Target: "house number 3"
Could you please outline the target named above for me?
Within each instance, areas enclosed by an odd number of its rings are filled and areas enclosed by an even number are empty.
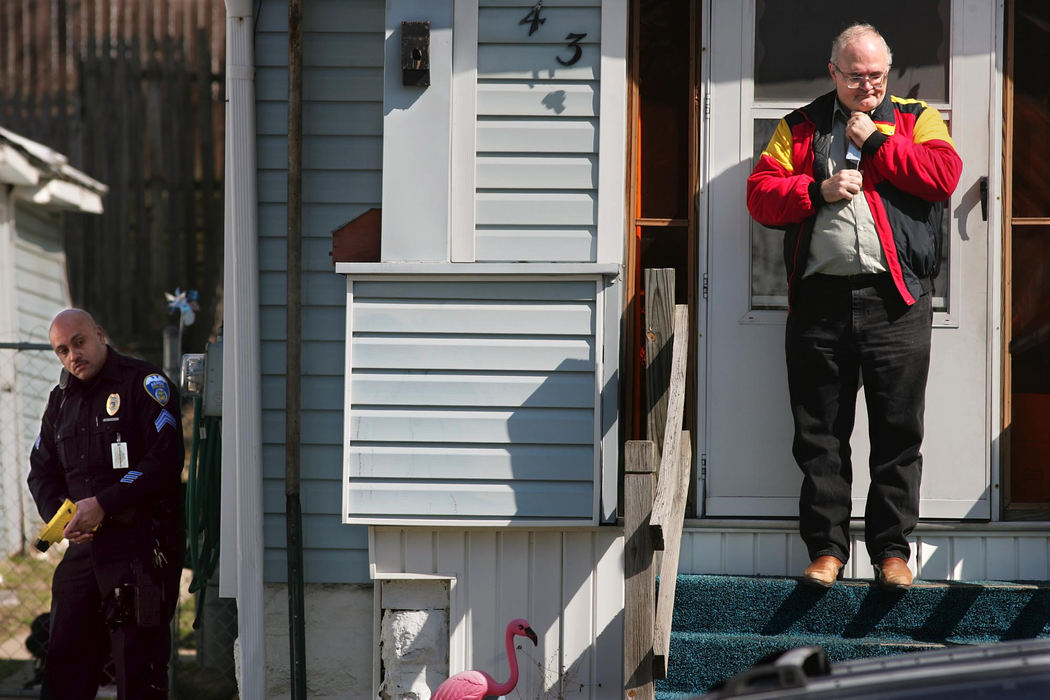
[[[573,56],[568,60],[564,60],[560,57],[556,57],[557,61],[564,66],[571,66],[580,60],[582,53],[582,48],[579,44],[580,40],[586,37],[587,33],[569,33],[566,37],[568,47],[574,50]]]
[[[559,56],[554,57],[562,66],[571,66],[578,62],[582,56],[583,49],[578,43],[588,35],[585,33],[573,33],[569,32],[565,38],[567,42],[567,47],[573,50],[573,55],[567,60],[563,59]],[[533,34],[546,22],[546,18],[541,16],[542,10],[542,0],[540,0],[528,13],[526,16],[519,21],[519,25],[529,25],[529,37]]]

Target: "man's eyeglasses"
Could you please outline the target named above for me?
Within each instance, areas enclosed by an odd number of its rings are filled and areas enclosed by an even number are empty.
[[[843,78],[848,88],[853,89],[861,87],[865,82],[869,84],[874,88],[880,87],[886,79],[888,72],[883,72],[866,75],[848,74],[843,72],[836,64],[832,63],[835,69]]]

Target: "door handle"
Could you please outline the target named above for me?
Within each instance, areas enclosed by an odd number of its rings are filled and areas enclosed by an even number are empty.
[[[979,187],[981,210],[982,220],[986,222],[987,220],[988,192],[988,176],[982,176],[979,180]]]

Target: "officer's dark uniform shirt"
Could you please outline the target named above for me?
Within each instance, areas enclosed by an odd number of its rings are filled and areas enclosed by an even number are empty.
[[[108,346],[107,358],[99,373],[87,383],[63,371],[60,383],[50,394],[39,435],[30,456],[28,484],[41,517],[48,522],[67,497],[75,502],[94,495],[106,514],[93,541],[95,559],[124,559],[148,555],[159,543],[169,561],[182,553],[178,535],[181,511],[178,507],[179,481],[184,456],[179,397],[166,378],[152,365],[118,353]]]

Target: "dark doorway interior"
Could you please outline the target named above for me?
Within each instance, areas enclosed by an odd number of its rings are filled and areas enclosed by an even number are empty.
[[[675,303],[690,306],[690,329],[695,329],[695,305],[697,285],[696,208],[698,146],[699,0],[631,0],[629,181],[629,238],[627,242],[627,315],[625,373],[625,439],[645,439],[647,404],[644,375],[645,358],[643,269],[649,268],[673,268],[675,272]],[[686,425],[695,423],[695,390],[686,397]],[[689,387],[695,386],[695,362],[690,362]]]
[[[1004,358],[1006,448],[1003,454],[1006,515],[1010,519],[1050,518],[1050,158],[1050,76],[1045,68],[1050,64],[1050,5],[1044,0],[1015,0],[1006,4],[1007,60],[1004,99],[1006,114],[1004,230],[1005,309],[1007,348]]]

